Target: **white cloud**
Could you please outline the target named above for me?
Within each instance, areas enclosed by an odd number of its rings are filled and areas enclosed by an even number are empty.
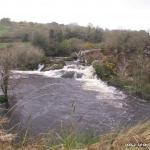
[[[22,21],[27,20],[25,21],[44,22],[50,22],[55,21],[59,23],[63,23],[67,24],[69,23],[76,22],[82,25],[86,25],[90,22],[101,27],[114,29],[115,28],[141,29],[146,29],[150,28],[150,0],[0,0],[0,18],[7,17],[11,18],[13,20],[18,21]]]

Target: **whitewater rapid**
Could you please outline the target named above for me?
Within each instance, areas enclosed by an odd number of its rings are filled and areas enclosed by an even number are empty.
[[[94,130],[94,132],[101,133],[107,132],[110,130],[115,129],[121,127],[126,124],[131,124],[137,121],[145,119],[150,118],[150,104],[140,101],[136,98],[129,96],[125,94],[121,91],[114,87],[108,85],[96,76],[94,68],[91,66],[84,66],[75,62],[68,64],[62,69],[46,71],[40,71],[44,66],[39,64],[39,69],[34,71],[13,71],[13,75],[12,80],[14,81],[15,85],[13,89],[13,93],[15,96],[15,110],[11,122],[11,128],[19,122],[19,128],[24,129],[29,128],[27,123],[30,119],[30,133],[37,134],[41,133],[46,132],[50,129],[59,130],[62,126],[66,128],[71,125],[73,125],[81,132],[86,132],[89,130]]]
[[[121,91],[120,91],[114,87],[106,85],[108,84],[102,81],[102,80],[97,78],[94,68],[91,66],[85,66],[74,63],[74,64],[65,65],[63,69],[54,70],[46,71],[41,71],[42,68],[44,68],[44,65],[39,65],[39,66],[38,70],[32,71],[14,71],[12,72],[18,75],[19,74],[23,74],[21,75],[30,74],[41,75],[46,77],[49,78],[64,78],[62,77],[68,78],[72,78],[82,83],[82,89],[89,91],[93,91],[97,92],[96,98],[99,99],[104,100],[106,101],[104,102],[108,102],[116,107],[122,107],[122,102],[119,100],[125,99],[126,95]],[[66,76],[68,77],[65,77]],[[107,101],[106,100],[107,98]],[[115,101],[116,100],[118,101]]]

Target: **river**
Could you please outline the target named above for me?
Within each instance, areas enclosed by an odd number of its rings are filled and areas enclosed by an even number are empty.
[[[13,90],[13,94],[15,98],[16,103],[15,108],[11,114],[12,121],[11,122],[11,126],[18,125],[19,129],[24,129],[29,128],[31,134],[37,135],[37,134],[46,132],[49,130],[58,130],[63,127],[64,128],[71,126],[82,132],[92,130],[97,133],[102,133],[107,132],[113,129],[117,129],[141,120],[146,119],[150,119],[150,103],[140,99],[126,95],[126,94],[112,86],[109,86],[104,82],[96,77],[94,70],[91,66],[82,66],[77,62],[68,63],[63,69],[58,70],[54,70],[43,72],[39,70],[35,71],[14,71],[13,80],[17,83]]]

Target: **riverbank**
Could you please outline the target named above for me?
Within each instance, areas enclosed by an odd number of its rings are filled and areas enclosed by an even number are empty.
[[[105,131],[109,131],[113,128],[118,128],[123,125],[128,123],[131,124],[139,121],[145,119],[145,116],[148,117],[150,112],[149,108],[150,104],[130,96],[126,95],[121,91],[112,86],[108,86],[106,83],[101,80],[96,78],[92,66],[83,66],[74,61],[74,64],[70,64],[66,65],[63,69],[53,70],[43,72],[39,71],[14,71],[14,83],[18,83],[13,90],[17,104],[15,112],[13,112],[12,126],[18,123],[21,123],[21,126],[26,128],[28,127],[27,122],[30,118],[30,124],[32,127],[32,133],[37,134],[40,132],[47,132],[47,128],[56,129],[61,128],[61,124],[66,127],[70,124],[75,124],[78,129],[82,131],[94,128],[98,135],[105,132]]]
[[[121,73],[116,71],[116,69],[113,63],[104,63],[97,61],[93,61],[92,66],[94,67],[97,77],[101,79],[107,83],[108,85],[113,86],[123,91],[128,95],[134,96],[139,98],[141,99],[148,100],[149,102],[150,98],[150,86],[149,82],[146,82],[143,78],[142,82],[141,80],[136,80],[138,79],[131,76],[129,78],[128,76],[124,76],[120,75]]]
[[[10,128],[11,128],[19,124],[19,131],[23,131],[24,138],[19,145],[10,144],[15,150],[21,148],[40,150],[47,149],[87,149],[91,150],[95,146],[98,150],[99,146],[104,150],[103,145],[98,142],[100,138],[100,143],[103,141],[107,147],[108,142],[110,147],[114,146],[114,142],[128,131],[123,132],[121,128],[126,128],[125,125],[133,125],[142,120],[149,119],[150,110],[149,109],[149,103],[144,102],[132,97],[129,97],[117,89],[111,86],[109,86],[101,80],[96,78],[92,66],[83,66],[77,63],[66,65],[63,69],[53,70],[44,72],[36,71],[18,71],[14,72],[14,80],[13,82],[17,84],[13,90],[17,103],[15,111],[14,110]],[[146,124],[146,129],[141,128],[147,133],[149,129]],[[106,139],[102,135],[107,134],[109,133]],[[58,129],[62,129],[63,126],[63,134]],[[31,134],[37,135],[34,139]],[[98,131],[96,135],[94,131]],[[116,130],[119,129],[119,134]],[[19,132],[16,132],[19,137]],[[100,134],[102,137],[98,138]],[[116,133],[111,133],[113,131]],[[43,134],[48,133],[50,134]]]
[[[134,96],[141,99],[145,100],[150,101],[150,95],[148,89],[147,91],[143,91],[143,89],[141,89],[133,85],[132,86],[132,82],[127,82],[122,80],[118,78],[115,79],[107,81],[108,85],[114,86],[119,89],[125,92],[127,95]]]
[[[98,137],[94,137],[89,134],[85,135],[81,134],[77,134],[75,130],[71,129],[64,129],[63,134],[57,133],[48,132],[47,134],[41,134],[40,136],[33,139],[28,137],[28,130],[21,141],[16,143],[15,140],[17,138],[17,134],[11,134],[7,131],[3,129],[3,125],[4,125],[9,121],[5,118],[1,118],[0,125],[0,149],[3,150],[43,150],[47,150],[51,149],[56,150],[105,150],[125,150],[123,149],[130,150],[145,150],[150,148],[150,122],[141,123],[136,125],[129,128],[125,128],[121,130],[116,130]]]

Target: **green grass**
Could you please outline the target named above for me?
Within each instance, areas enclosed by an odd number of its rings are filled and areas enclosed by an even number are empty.
[[[87,146],[99,141],[99,137],[95,135],[96,134],[92,131],[89,131],[85,133],[80,133],[75,130],[65,129],[67,130],[63,130],[59,133],[50,133],[45,137],[43,138],[44,143],[43,144],[45,148],[50,149],[50,148],[52,149],[56,149],[61,146],[63,146],[63,148],[68,150],[71,149],[81,149],[87,147]]]
[[[6,48],[10,46],[10,43],[0,43],[0,47],[1,49]]]
[[[0,36],[2,36],[8,33],[9,31],[9,27],[1,25],[0,26]]]
[[[64,150],[79,149],[83,149],[87,147],[92,144],[97,143],[99,140],[99,136],[97,136],[96,137],[95,132],[91,131],[84,132],[84,133],[76,131],[74,128],[69,128],[71,127],[64,129],[60,130],[62,131],[56,132],[49,132],[38,137],[34,139],[32,138],[30,138],[25,135],[25,138],[23,138],[23,144],[18,145],[18,147],[26,147],[29,145],[34,144],[32,145],[37,145],[37,150],[57,150],[63,148]],[[30,149],[32,149],[31,147]]]
[[[74,130],[70,129],[64,131],[60,133],[55,132],[44,135],[44,137],[35,138],[31,140],[27,140],[26,143],[20,146],[18,145],[13,145],[11,142],[9,146],[10,146],[12,150],[29,150],[33,149],[38,150],[77,150],[86,150],[84,149],[93,150],[142,150],[146,150],[150,148],[148,147],[141,147],[141,148],[137,146],[135,147],[130,147],[126,145],[131,144],[136,144],[140,143],[149,144],[150,138],[150,122],[146,121],[145,123],[138,123],[137,125],[126,128],[120,129],[122,130],[113,131],[104,135],[98,136],[100,137],[93,136],[93,132],[89,132],[86,134],[76,134],[78,133]],[[3,148],[7,149],[8,145],[4,145]]]
[[[96,62],[92,64],[98,77],[103,80],[107,82],[110,85],[114,86],[123,90],[132,95],[139,97],[143,99],[150,100],[150,84],[146,76],[144,79],[144,74],[142,79],[139,79],[137,82],[137,77],[132,76],[133,80],[131,81],[127,78],[121,78],[119,74],[115,74],[112,68],[106,65],[106,67],[104,64],[100,64]]]
[[[150,84],[148,82],[142,83],[139,82],[138,84],[134,84],[134,81],[127,82],[129,81],[119,79],[119,77],[115,76],[115,77],[109,80],[107,80],[107,82],[108,84],[116,87],[127,92],[129,94],[142,98],[146,100],[150,100]]]

